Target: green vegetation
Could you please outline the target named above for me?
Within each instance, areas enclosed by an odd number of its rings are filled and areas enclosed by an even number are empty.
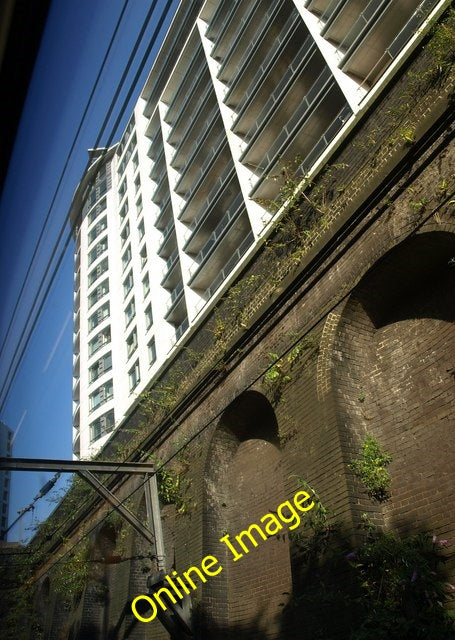
[[[311,518],[305,518],[303,531],[290,536],[298,575],[293,595],[284,612],[285,617],[304,623],[308,639],[323,640],[335,637],[339,640],[437,640],[448,640],[454,637],[455,626],[446,606],[455,588],[445,581],[442,567],[446,560],[442,549],[449,543],[425,531],[401,536],[394,532],[379,531],[364,513],[359,525],[360,537],[357,545],[352,549],[352,538],[335,519],[335,515],[323,505],[319,496],[303,479],[298,478],[298,486],[310,492],[315,503]]]
[[[352,461],[348,466],[360,480],[366,488],[370,497],[379,502],[383,502],[390,497],[389,491],[391,480],[387,467],[392,461],[392,456],[384,451],[376,439],[372,435],[367,435],[362,445],[361,457]]]

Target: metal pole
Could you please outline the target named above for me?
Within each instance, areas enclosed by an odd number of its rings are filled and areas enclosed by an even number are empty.
[[[155,545],[155,540],[154,536],[151,532],[131,511],[124,506],[122,502],[93,475],[90,471],[84,470],[79,470],[78,474],[82,477],[118,511],[132,527],[150,543]]]
[[[144,486],[146,505],[147,517],[150,530],[154,532],[154,537],[155,551],[157,559],[157,567],[158,571],[166,572],[165,551],[163,537],[159,503],[159,498],[156,474],[150,475],[146,473]]]

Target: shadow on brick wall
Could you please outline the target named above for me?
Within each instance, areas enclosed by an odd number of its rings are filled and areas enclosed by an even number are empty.
[[[288,603],[277,616],[277,630],[272,631],[264,624],[266,608],[246,624],[221,625],[207,618],[202,609],[195,613],[196,638],[206,640],[371,640],[455,640],[455,625],[445,607],[449,604],[452,590],[444,565],[448,555],[445,548],[450,543],[409,524],[405,533],[398,534],[376,530],[363,532],[363,538],[354,549],[349,538],[336,526],[322,533],[317,540],[304,540],[293,543],[294,588]]]

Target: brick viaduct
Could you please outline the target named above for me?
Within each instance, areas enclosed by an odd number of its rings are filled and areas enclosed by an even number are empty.
[[[205,374],[197,363],[182,382],[183,399],[159,421],[150,421],[142,448],[164,460],[182,478],[185,507],[183,515],[174,504],[163,505],[162,512],[168,567],[181,572],[211,553],[219,559],[224,571],[199,586],[193,597],[197,638],[317,638],[307,628],[308,611],[285,605],[304,588],[297,545],[287,531],[262,543],[234,564],[219,539],[227,532],[234,535],[295,494],[299,477],[308,482],[350,534],[347,552],[356,542],[356,528],[364,512],[379,526],[405,534],[424,530],[455,543],[454,445],[455,385],[455,225],[453,198],[455,175],[451,104],[453,77],[444,77],[415,99],[398,121],[393,115],[411,81],[409,72],[419,73],[427,64],[424,52],[413,59],[393,87],[388,88],[330,161],[338,167],[327,191],[329,203],[325,220],[308,235],[298,261],[277,260],[281,274],[272,284],[264,277],[222,339],[213,340],[213,315],[188,345],[197,352],[207,351]],[[136,535],[127,534],[124,543],[125,562],[101,562],[114,553],[119,531],[106,523],[92,540],[94,564],[83,593],[68,610],[57,602],[45,573],[40,576],[37,603],[46,639],[169,639],[159,621],[135,624],[127,602],[145,590],[146,575],[153,563],[140,557],[148,550]],[[372,434],[391,455],[391,499],[382,504],[372,502],[347,465],[357,456],[366,434]],[[271,252],[264,249],[243,278],[268,270]],[[280,356],[276,383],[263,373]],[[455,562],[449,553],[446,578],[454,580]],[[136,481],[128,480],[118,490],[120,496],[128,494]],[[131,418],[131,429],[143,421],[139,409]],[[399,133],[412,124],[414,142]],[[68,535],[76,538],[84,523],[79,522]],[[213,353],[223,359],[215,368],[211,363]],[[98,511],[93,508],[86,521],[96,520]],[[139,513],[146,513],[139,495]]]

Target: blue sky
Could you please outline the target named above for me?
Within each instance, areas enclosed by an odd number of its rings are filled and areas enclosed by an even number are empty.
[[[5,345],[0,362],[0,383],[4,391],[9,365],[70,204],[72,196],[87,163],[87,149],[93,147],[129,56],[151,4],[151,0],[130,0],[106,67],[56,198],[20,304],[8,335],[7,331],[20,290],[81,118],[123,5],[122,0],[53,0],[24,110],[0,206],[2,233],[0,240],[0,266],[3,277],[1,282],[0,343]],[[13,453],[15,457],[59,458],[71,459],[73,248],[72,241],[65,252],[56,277],[6,398],[2,391],[0,419],[16,432]],[[48,473],[13,472],[10,523],[16,518],[17,511],[31,502],[42,486],[54,474]],[[106,142],[117,114],[137,69],[165,3],[160,0],[136,56],[101,145]],[[113,142],[118,140],[149,71],[155,48],[142,74]],[[10,541],[31,535],[26,529],[33,523],[30,512],[9,534]],[[33,518],[42,521],[53,506],[42,498],[36,505]],[[159,36],[164,35],[178,1],[174,0],[171,11]],[[65,486],[67,478],[61,478],[55,490]]]

